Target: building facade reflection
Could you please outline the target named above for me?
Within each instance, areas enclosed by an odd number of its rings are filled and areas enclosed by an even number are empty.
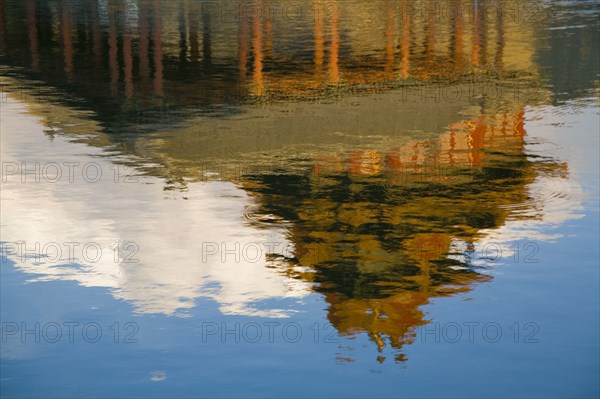
[[[52,83],[65,86],[76,95],[86,98],[92,92],[119,105],[123,99],[134,104],[126,109],[139,111],[161,105],[197,106],[247,101],[257,97],[276,98],[294,93],[305,95],[331,88],[342,91],[368,84],[439,78],[466,79],[474,73],[501,79],[517,71],[535,80],[537,74],[532,60],[533,48],[522,45],[530,34],[521,23],[519,11],[522,3],[511,0],[494,6],[476,1],[454,0],[450,2],[386,0],[366,6],[358,2],[316,1],[300,6],[262,0],[226,1],[217,3],[186,0],[167,2],[148,0],[74,1],[42,0],[25,2],[7,1],[2,8],[2,18],[25,19],[24,31],[16,25],[4,39],[7,48],[4,64],[26,68]],[[504,55],[508,50],[511,54],[508,71]],[[104,63],[108,64],[109,78],[101,70]],[[292,35],[295,40],[293,47],[289,39]]]
[[[185,316],[198,298],[209,297],[220,304],[221,313],[265,317],[290,317],[287,309],[260,306],[261,301],[302,298],[317,291],[326,301],[328,319],[341,335],[367,333],[380,352],[388,344],[399,350],[414,338],[414,329],[429,322],[421,308],[435,298],[467,292],[478,284],[492,280],[488,265],[469,261],[469,250],[487,236],[504,245],[524,224],[543,219],[555,198],[535,197],[546,175],[567,176],[568,166],[556,160],[543,161],[527,158],[526,106],[549,99],[546,90],[531,91],[524,99],[514,81],[536,88],[540,77],[531,25],[478,1],[418,2],[387,0],[368,4],[356,1],[313,1],[300,11],[262,0],[212,2],[142,0],[138,1],[2,1],[0,49],[6,70],[20,75],[3,83],[34,97],[40,87],[45,94],[27,104],[30,113],[51,131],[99,150],[116,151],[155,185],[111,188],[111,194],[130,206],[93,212],[83,206],[85,198],[105,198],[106,185],[74,187],[82,206],[77,210],[66,209],[60,189],[38,198],[37,187],[19,186],[7,202],[11,215],[25,215],[33,197],[56,215],[29,220],[32,226],[48,225],[49,235],[20,231],[15,221],[5,240],[110,240],[120,236],[139,243],[145,251],[135,269],[120,263],[57,266],[17,260],[17,267],[41,280],[72,280],[89,287],[108,287],[116,298],[131,302],[138,312]],[[198,242],[278,242],[293,249],[287,254],[265,254],[258,263],[198,262],[203,257]],[[3,159],[16,159],[9,140],[20,140],[13,135],[3,139]],[[233,164],[239,170],[232,177],[222,171]],[[156,119],[139,121],[145,110]],[[502,2],[514,15],[514,2]],[[577,217],[568,211],[557,220]],[[53,160],[51,149],[39,153]]]

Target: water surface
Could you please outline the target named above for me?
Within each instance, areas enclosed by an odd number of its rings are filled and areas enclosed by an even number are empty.
[[[599,396],[598,103],[598,3],[594,1],[377,1],[368,3],[351,0],[302,2],[238,1],[2,1],[0,19],[2,206],[1,391],[5,397],[590,397]]]

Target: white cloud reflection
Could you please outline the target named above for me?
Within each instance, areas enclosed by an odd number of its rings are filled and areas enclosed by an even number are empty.
[[[113,297],[131,302],[138,312],[185,316],[186,311],[194,307],[196,298],[207,297],[219,302],[221,313],[285,318],[289,311],[285,309],[257,307],[255,302],[273,299],[302,297],[309,293],[309,285],[282,275],[275,270],[266,267],[266,249],[257,262],[253,256],[239,256],[239,263],[232,254],[223,263],[219,253],[202,259],[203,243],[228,243],[230,249],[238,242],[241,249],[248,244],[279,243],[281,248],[288,244],[284,230],[260,229],[243,222],[243,213],[252,201],[243,190],[230,183],[218,182],[190,184],[186,200],[164,191],[162,179],[144,176],[138,183],[114,183],[114,166],[109,159],[100,157],[102,150],[73,142],[58,134],[51,140],[41,140],[43,128],[38,118],[27,114],[25,105],[10,101],[2,105],[2,138],[1,154],[3,163],[26,163],[31,169],[36,161],[42,168],[50,163],[78,162],[81,168],[74,168],[74,182],[70,183],[64,167],[62,179],[55,183],[34,183],[34,175],[26,175],[26,183],[21,182],[21,175],[6,175],[2,191],[2,239],[6,249],[13,249],[5,244],[24,240],[27,250],[33,250],[38,242],[42,248],[49,243],[58,243],[61,249],[62,261],[51,262],[21,257],[19,253],[7,256],[22,271],[32,275],[30,281],[72,280],[85,287],[105,287],[111,289]],[[114,242],[134,242],[140,249],[133,257],[138,263],[114,262]],[[91,161],[99,165],[104,174],[98,183],[87,183],[78,172]],[[102,249],[102,255],[97,262],[85,262],[83,248],[86,243],[97,243]],[[73,251],[77,262],[69,262],[69,250],[62,243],[80,243]],[[94,249],[89,249],[88,259],[95,257]],[[133,251],[126,247],[120,258]]]

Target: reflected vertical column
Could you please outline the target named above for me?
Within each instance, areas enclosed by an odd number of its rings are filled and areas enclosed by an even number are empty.
[[[38,31],[37,25],[36,0],[27,0],[27,20],[29,40],[30,45],[31,59],[31,67],[34,72],[39,72],[40,62],[39,54]]]
[[[339,48],[340,44],[339,42],[340,38],[339,33],[339,13],[340,13],[338,0],[331,1],[333,7],[332,11],[330,24],[331,40],[330,50],[329,69],[329,82],[333,84],[339,84],[340,80],[339,63]]]
[[[487,63],[487,18],[488,14],[487,10],[479,8],[479,4],[476,0],[473,4],[473,25],[472,29],[473,31],[472,35],[473,47],[472,62],[475,67],[486,67]]]
[[[386,0],[386,25],[385,34],[386,42],[385,51],[386,55],[385,72],[390,75],[393,74],[395,58],[395,13],[393,5],[392,0]]]
[[[62,44],[64,60],[64,70],[67,77],[69,81],[73,79],[73,43],[71,23],[71,17],[69,7],[67,3],[62,1],[61,6],[61,22]]]
[[[273,8],[272,10],[273,5],[266,5],[264,14],[266,19],[265,20],[265,55],[270,58],[274,57],[273,56],[273,31]]]
[[[187,38],[186,15],[186,8],[183,0],[179,0],[178,22],[179,40],[179,44],[180,50],[179,57],[180,67],[183,67],[187,61]]]
[[[425,34],[426,46],[425,44],[426,52],[426,59],[430,66],[433,61],[435,51],[436,41],[436,12],[432,12],[431,9],[427,14],[426,30]]]
[[[241,16],[238,20],[238,65],[240,81],[245,84],[247,78],[246,67],[247,69],[248,47],[248,21],[245,16]]]
[[[473,14],[472,37],[472,56],[471,63],[476,67],[480,67],[480,53],[481,49],[480,42],[479,30],[480,20],[478,2],[474,0],[473,5]]]
[[[261,10],[262,2],[261,0],[253,0],[254,12],[252,16],[253,22],[253,40],[252,38],[254,64],[253,69],[254,95],[260,96],[264,95],[263,61],[262,43],[263,39],[262,30],[262,14],[256,10]],[[241,16],[243,18],[248,16]]]
[[[5,7],[4,0],[0,0],[0,56],[4,55],[6,54],[7,46],[6,29],[5,12]]]
[[[148,90],[150,77],[150,65],[149,54],[150,38],[149,17],[150,11],[146,1],[141,1],[139,7],[138,26],[139,44],[138,42],[139,69],[139,73],[141,84],[141,89],[142,93],[147,90]]]
[[[158,0],[154,0],[153,5],[153,15],[154,19],[153,30],[154,66],[155,67],[153,85],[154,93],[159,96],[163,96],[163,60],[162,37],[162,20],[160,7],[160,3]]]
[[[405,79],[409,77],[410,63],[411,20],[411,16],[410,3],[408,0],[402,0],[402,28],[400,44],[401,50],[400,78]]]
[[[482,10],[485,14],[479,16],[478,38],[480,46],[480,64],[482,67],[486,67],[488,63],[487,61],[488,41],[488,36],[487,32],[488,28],[487,14],[486,10]],[[482,12],[480,10],[480,15]]]
[[[325,45],[324,30],[324,20],[322,11],[318,0],[313,0],[313,6],[315,10],[315,22],[314,45],[315,46],[314,53],[314,57],[315,75],[316,79],[321,80],[323,72],[323,66],[325,54],[324,45]]]
[[[495,61],[494,59],[495,66],[498,72],[501,72],[503,69],[503,62],[505,42],[504,27],[504,23],[503,12],[499,6],[496,12],[496,23],[497,37],[496,44]]]
[[[100,25],[100,17],[98,9],[99,5],[97,0],[90,0],[89,3],[92,35],[93,47],[93,54],[95,66],[99,71],[102,60],[103,41],[101,28]]]
[[[468,137],[469,155],[471,166],[475,167],[480,165],[483,157],[482,148],[483,150],[486,135],[488,130],[488,126],[489,124],[487,115],[483,115],[478,117]]]
[[[454,0],[452,12],[452,22],[451,49],[451,56],[454,62],[455,72],[461,71],[463,64],[464,42],[463,44],[464,28],[464,24],[460,0]]]
[[[212,30],[211,23],[211,13],[204,7],[202,11],[203,31],[203,62],[205,67],[209,67],[212,63],[212,57],[211,28]]]
[[[455,163],[454,158],[454,153],[456,145],[456,132],[452,131],[450,134],[449,147],[448,151],[449,159],[449,164],[453,167]]]
[[[131,35],[130,28],[125,20],[123,36],[123,49],[124,71],[125,97],[129,100],[133,97],[134,86],[133,85],[133,70],[132,47],[132,40]]]
[[[112,2],[108,4],[108,13],[109,35],[109,67],[111,79],[111,92],[115,97],[118,93],[119,67],[118,60],[118,48],[117,18],[115,7]]]
[[[198,61],[199,57],[199,44],[198,40],[199,24],[199,19],[198,17],[200,12],[198,8],[198,2],[192,1],[188,6],[189,41],[190,53],[190,58],[192,62]]]
[[[513,120],[513,130],[514,134],[520,138],[520,144],[524,144],[524,137],[526,133],[525,126],[525,107],[521,106],[518,112],[514,115]]]

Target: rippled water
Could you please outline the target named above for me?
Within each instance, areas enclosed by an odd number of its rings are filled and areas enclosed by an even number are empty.
[[[598,174],[599,3],[595,1],[338,1],[286,2],[282,1],[6,0],[0,2],[0,84],[2,185],[1,392],[6,397],[593,397],[599,395]]]

